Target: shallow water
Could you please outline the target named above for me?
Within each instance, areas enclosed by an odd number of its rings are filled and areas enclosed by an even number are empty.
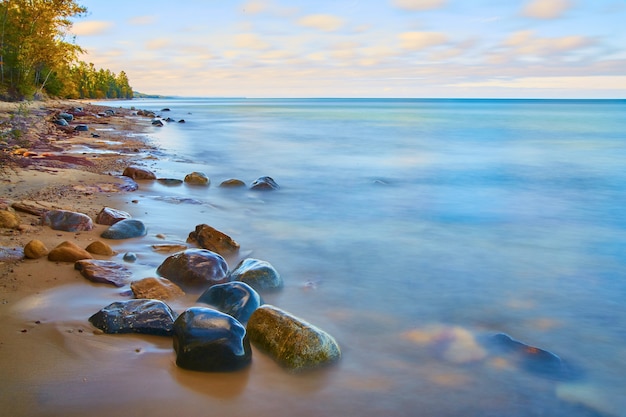
[[[97,376],[99,382],[87,389],[79,383],[63,387],[62,392],[78,392],[70,408],[52,383],[46,390],[45,406],[75,416],[94,406],[103,411],[130,410],[161,415],[209,410],[229,415],[494,416],[625,416],[626,368],[626,251],[626,215],[622,207],[626,196],[626,101],[514,100],[171,99],[105,103],[153,110],[172,109],[159,114],[187,123],[169,123],[148,133],[151,141],[159,147],[158,160],[146,162],[160,177],[181,178],[193,170],[205,172],[213,182],[209,188],[146,182],[117,206],[148,224],[149,237],[116,244],[117,252],[134,251],[140,258],[134,267],[137,277],[152,275],[166,255],[149,250],[158,233],[166,235],[165,242],[183,242],[196,224],[207,223],[239,241],[242,254],[271,262],[287,283],[282,293],[264,296],[266,300],[334,334],[343,349],[343,359],[335,366],[303,375],[290,375],[255,350],[252,368],[240,373],[220,375],[188,372],[175,368],[169,340],[131,336],[98,338],[100,346],[79,345],[79,354],[89,353],[96,361],[116,364],[116,372]],[[572,380],[529,371],[513,356],[490,349],[490,336],[500,332],[554,353],[578,371]],[[248,184],[264,174],[273,177],[282,189],[270,193],[218,188],[219,182],[239,177]],[[67,314],[68,321],[85,319],[95,307],[93,300]],[[74,298],[70,287],[40,297]],[[98,397],[103,389],[114,390],[115,404]],[[180,312],[195,299],[191,296],[172,305]],[[129,354],[128,346],[141,345],[141,354]],[[24,305],[24,315],[36,308]]]

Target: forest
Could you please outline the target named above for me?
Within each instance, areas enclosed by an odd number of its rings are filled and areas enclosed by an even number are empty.
[[[87,9],[73,0],[1,0],[0,5],[0,99],[7,101],[30,99],[40,99],[46,97],[71,98],[92,98],[96,99],[117,98],[129,99],[134,96],[125,71],[116,74],[107,69],[96,68],[93,63],[86,63],[77,59],[84,50],[76,42],[70,31],[72,24],[71,18],[86,15]]]

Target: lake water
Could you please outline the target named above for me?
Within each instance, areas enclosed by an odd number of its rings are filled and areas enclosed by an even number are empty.
[[[626,119],[626,100],[434,100],[336,99],[161,99],[103,103],[107,105],[148,109],[186,123],[169,123],[148,133],[151,142],[159,147],[158,160],[145,162],[159,177],[180,178],[193,171],[205,172],[212,180],[210,188],[145,183],[129,198],[140,200],[129,210],[148,225],[151,234],[163,233],[172,241],[183,241],[196,224],[207,223],[239,241],[243,255],[269,261],[285,280],[285,289],[264,299],[326,330],[338,340],[344,355],[337,365],[302,375],[290,375],[255,350],[252,369],[226,376],[176,370],[170,350],[158,349],[157,362],[168,369],[164,380],[142,398],[151,403],[176,387],[183,403],[173,408],[182,413],[215,410],[229,415],[318,416],[626,416]],[[520,341],[556,354],[575,371],[565,377],[529,368],[523,357],[493,348],[492,336],[503,332]],[[218,188],[220,181],[236,177],[249,183],[261,176],[271,176],[282,188],[271,192]],[[150,255],[144,273],[152,274],[164,255]],[[150,411],[155,415],[169,406],[161,405]],[[137,250],[132,242],[117,248]]]

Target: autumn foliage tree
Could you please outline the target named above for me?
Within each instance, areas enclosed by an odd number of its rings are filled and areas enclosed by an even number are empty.
[[[31,98],[46,94],[59,97],[74,98],[133,98],[126,74],[122,72],[117,75],[108,70],[96,69],[93,65],[78,61],[78,54],[84,51],[74,41],[69,32],[72,25],[70,18],[86,14],[86,8],[77,4],[75,0],[1,0],[0,5],[0,97],[18,99]]]

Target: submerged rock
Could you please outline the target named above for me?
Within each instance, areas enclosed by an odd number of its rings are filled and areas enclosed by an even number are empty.
[[[137,256],[135,253],[131,252],[126,252],[123,256],[123,260],[130,263],[134,262],[137,260]]]
[[[215,285],[206,290],[198,299],[197,302],[204,303],[214,307],[218,310],[233,317],[243,324],[247,323],[251,315],[262,303],[261,297],[252,287],[242,282],[230,282],[222,284]]]
[[[27,243],[24,247],[24,254],[27,258],[32,259],[38,259],[45,256],[50,252],[43,242],[37,239],[33,239]]]
[[[48,260],[56,262],[74,262],[85,259],[92,259],[93,257],[91,254],[74,243],[70,241],[64,241],[51,250],[48,254]]]
[[[204,173],[200,172],[193,172],[191,173],[186,175],[184,179],[184,182],[191,185],[204,185],[208,186],[210,183],[210,179]]]
[[[49,226],[53,229],[56,230],[72,232],[92,230],[94,226],[91,218],[85,214],[81,213],[64,210],[51,210],[44,213],[42,219],[42,224]]]
[[[122,175],[129,177],[135,180],[156,180],[156,175],[151,171],[149,169],[136,166],[129,166],[124,170]]]
[[[320,329],[282,310],[270,305],[263,305],[254,311],[247,325],[247,331],[251,342],[261,350],[266,352],[281,365],[292,371],[297,371],[326,365],[338,360],[341,355],[340,347],[332,336]]]
[[[153,299],[164,300],[179,297],[185,294],[182,289],[168,279],[157,277],[150,277],[135,281],[130,284],[131,289],[136,299]]]
[[[230,274],[230,279],[233,281],[242,281],[249,285],[256,290],[261,292],[271,290],[277,290],[283,287],[283,281],[281,277],[274,267],[269,262],[251,258],[248,258],[241,261],[237,266]]]
[[[228,256],[237,253],[240,247],[240,245],[229,236],[206,224],[201,224],[196,226],[195,231],[191,231],[186,242],[195,243],[202,248],[210,250],[224,256]]]
[[[230,316],[209,308],[192,307],[181,314],[175,321],[173,331],[173,346],[176,353],[176,364],[182,368],[201,371],[216,372],[232,371],[240,369],[249,365],[251,361],[252,353],[245,329],[242,324]]]
[[[172,334],[174,320],[176,319],[175,314],[170,307],[160,300],[144,299],[130,300],[112,303],[90,317],[89,320],[93,325],[108,334],[131,333],[138,333],[154,335],[169,336]]]
[[[167,186],[177,186],[182,184],[184,182],[183,181],[179,179],[167,178],[159,178],[157,181],[161,184]]]
[[[117,253],[107,244],[101,241],[94,241],[87,246],[86,249],[89,253],[106,256],[112,256]]]
[[[102,238],[118,240],[145,236],[147,233],[147,229],[141,220],[131,219],[125,219],[116,223],[111,226],[101,234]]]
[[[266,176],[257,179],[252,183],[250,188],[253,190],[277,190],[280,188],[278,184],[270,177]]]
[[[158,274],[180,285],[183,289],[202,290],[216,284],[220,284],[230,281],[228,274],[228,266],[223,257],[216,253],[205,249],[188,249],[169,256],[157,269]]]
[[[96,217],[96,223],[103,225],[112,225],[122,220],[129,219],[132,217],[129,213],[119,210],[107,207],[103,207]]]
[[[227,179],[220,183],[220,187],[225,188],[232,188],[245,187],[245,182],[241,180],[237,179]]]
[[[132,275],[131,271],[129,269],[122,265],[112,261],[94,260],[84,259],[86,260],[80,260],[75,263],[75,269],[80,271],[84,277],[93,282],[113,285],[117,287],[121,287],[127,284]]]

